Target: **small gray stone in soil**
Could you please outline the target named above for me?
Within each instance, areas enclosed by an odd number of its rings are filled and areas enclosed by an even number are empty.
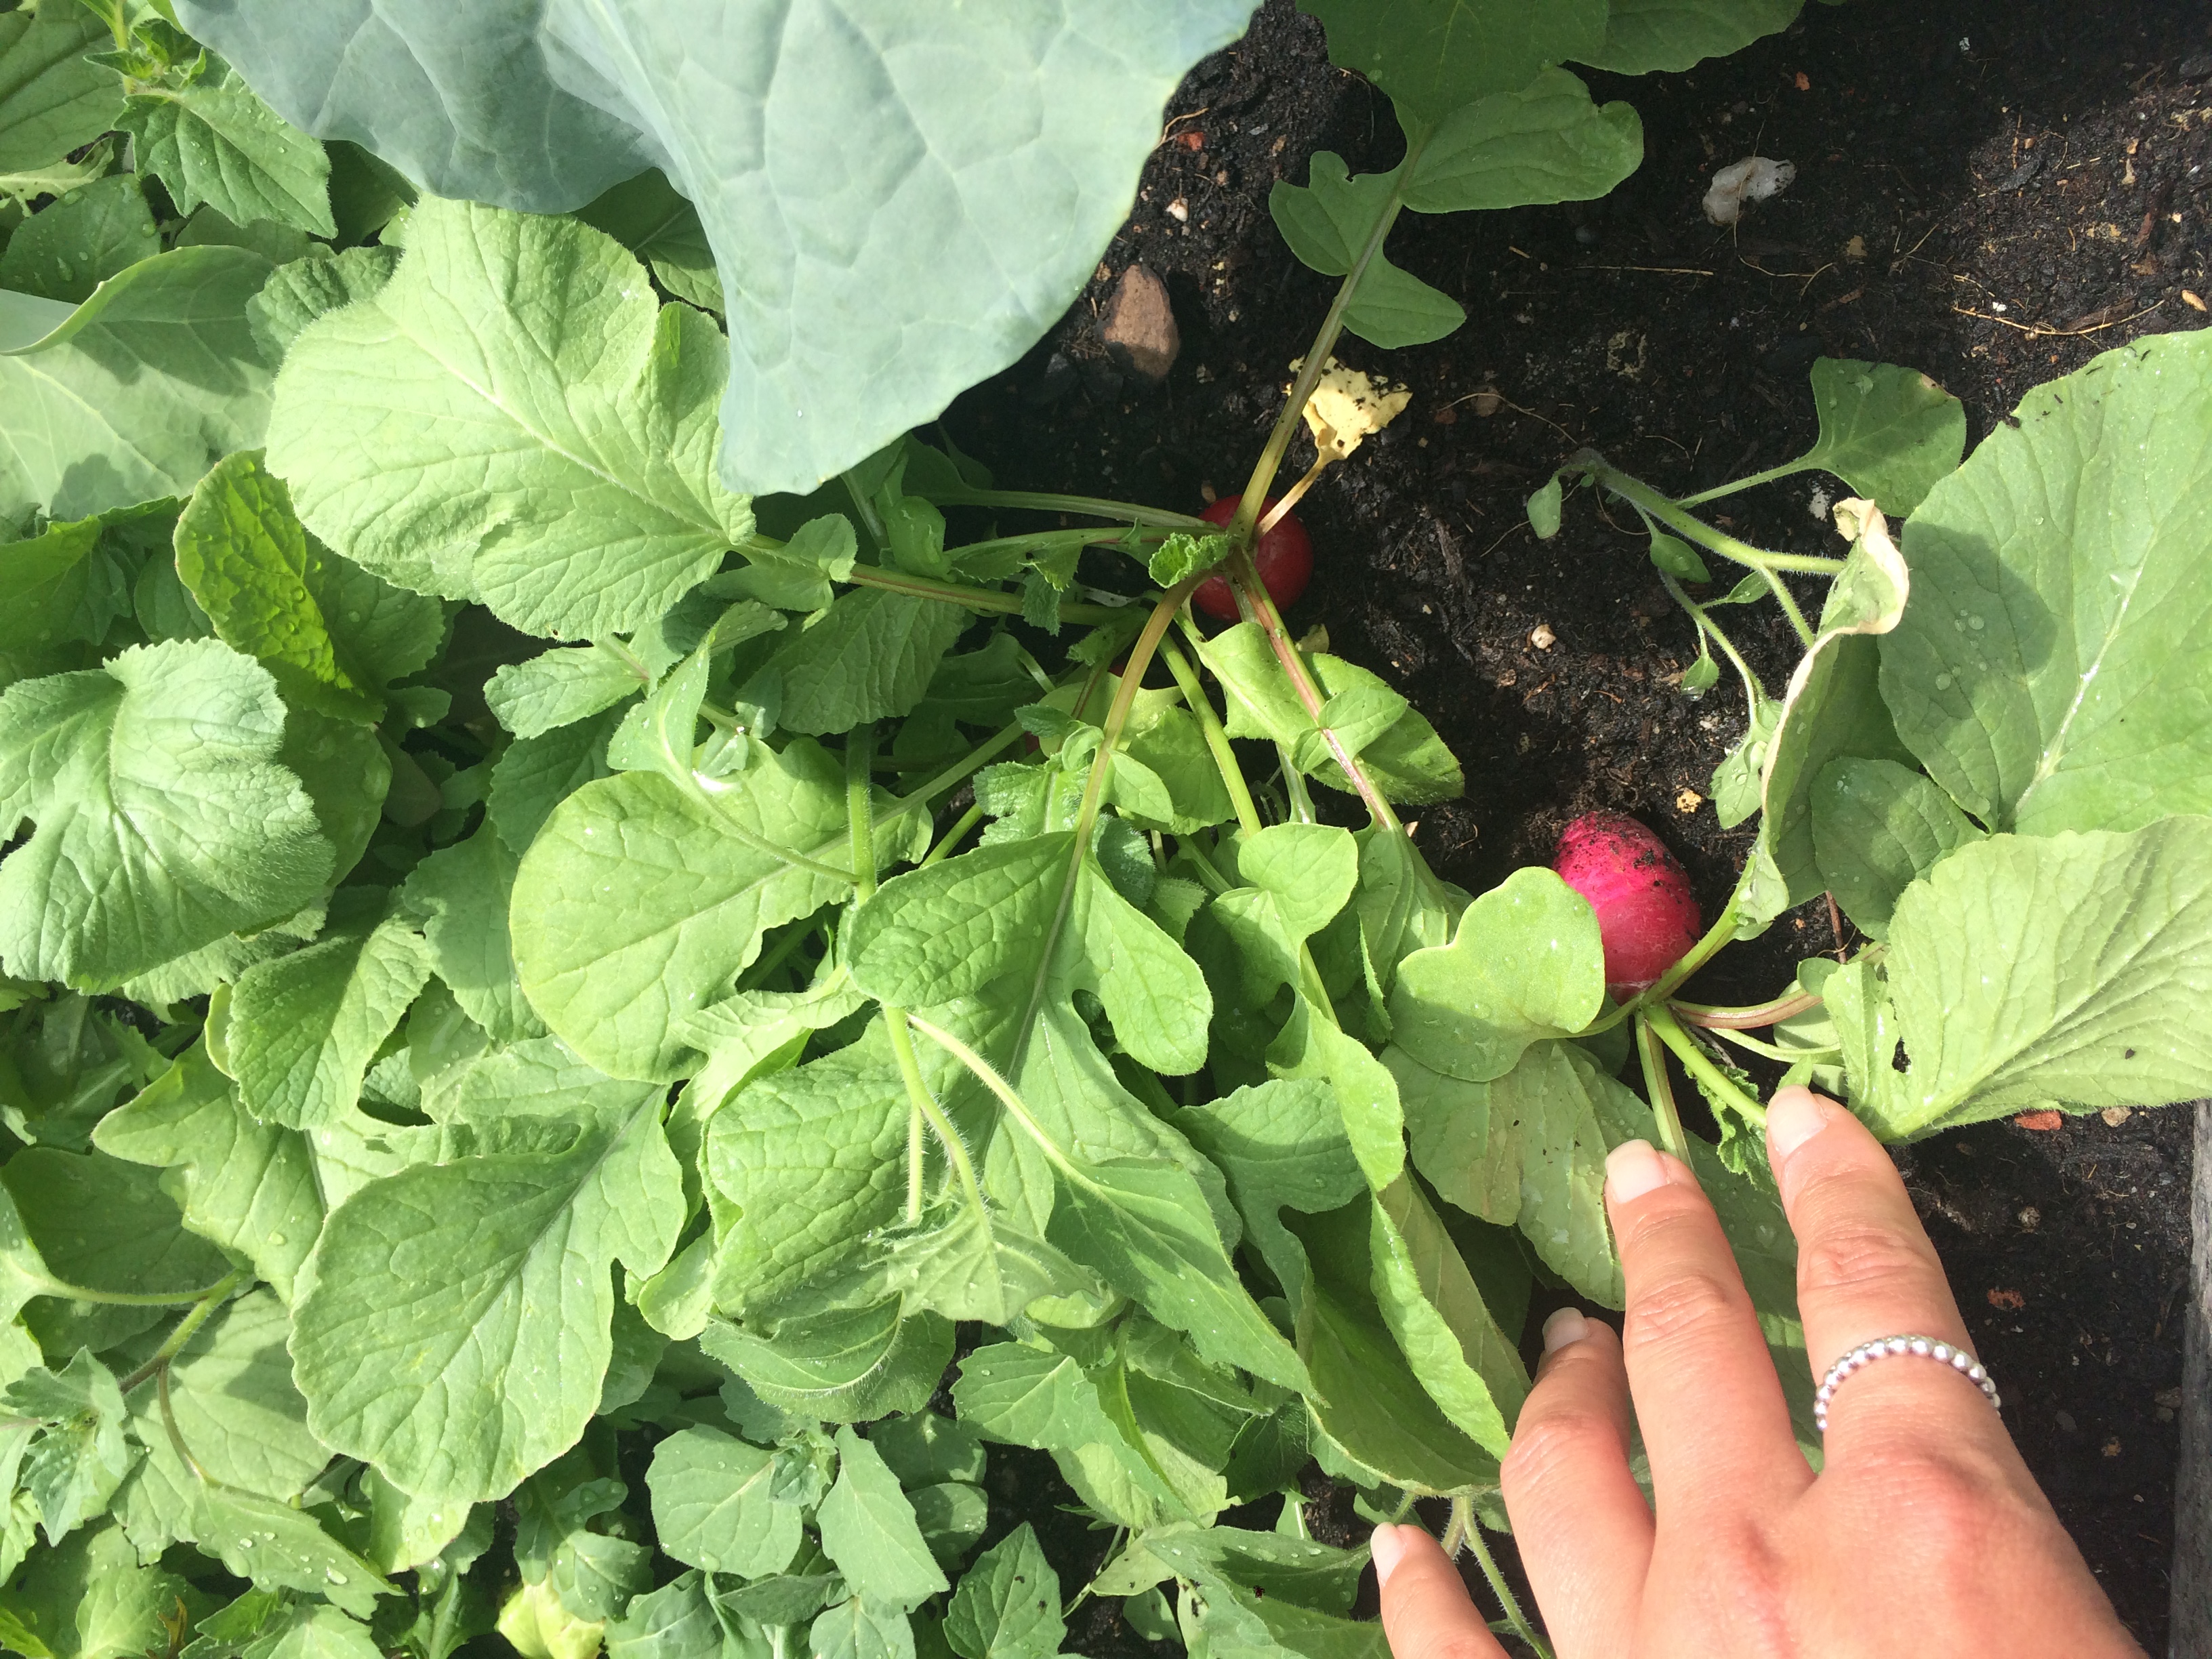
[[[1155,385],[1164,380],[1180,352],[1181,338],[1164,283],[1144,265],[1133,264],[1125,270],[1109,298],[1102,320],[1101,337],[1111,358],[1126,371]]]

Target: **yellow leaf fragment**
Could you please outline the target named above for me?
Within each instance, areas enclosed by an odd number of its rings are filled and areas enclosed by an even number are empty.
[[[1323,460],[1342,460],[1354,452],[1366,437],[1389,425],[1410,403],[1411,393],[1407,386],[1385,386],[1362,372],[1340,364],[1332,357],[1302,411]],[[1303,358],[1290,365],[1294,374],[1303,368]]]

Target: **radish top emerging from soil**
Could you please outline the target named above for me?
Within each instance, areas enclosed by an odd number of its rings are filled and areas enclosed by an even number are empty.
[[[1645,824],[1624,814],[1595,811],[1577,818],[1562,832],[1553,867],[1564,882],[1591,903],[1599,921],[1608,990],[1618,1000],[1635,994],[1652,984],[1695,944],[1704,927],[1682,864]]]
[[[1292,605],[1308,587],[1313,568],[1312,544],[1306,531],[1293,514],[1287,514],[1260,536],[1255,553],[1255,569],[1278,609]],[[1199,610],[1219,620],[1233,623],[1239,618],[1234,595],[1224,577],[1214,576],[1200,585],[1192,600]],[[1211,524],[1225,525],[1231,521],[1241,501],[1241,495],[1224,496],[1205,507],[1200,516]],[[1273,509],[1277,501],[1269,496],[1262,512]]]

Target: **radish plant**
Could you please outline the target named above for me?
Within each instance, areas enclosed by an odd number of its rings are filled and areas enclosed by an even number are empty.
[[[1538,1279],[1618,1306],[1601,1159],[1624,1137],[1663,1138],[1713,1191],[1812,1440],[1788,1228],[1741,1131],[1760,1116],[1744,1052],[1822,1083],[1895,1138],[2030,1106],[2156,1103],[2212,1090],[2197,1022],[2212,921],[2201,548],[2212,384],[2197,336],[2147,341],[2037,394],[1963,465],[1958,406],[1903,370],[1820,364],[1819,467],[1856,488],[1844,558],[1767,554],[1589,453],[1531,503],[1541,529],[1585,482],[1644,514],[1669,591],[1743,680],[1750,730],[1714,793],[1759,834],[1742,883],[1703,930],[1663,848],[1617,822],[1472,896],[1428,869],[1400,815],[1469,787],[1443,737],[1376,673],[1293,639],[1281,617],[1315,556],[1290,511],[1406,401],[1332,352],[1439,337],[1458,309],[1386,258],[1396,216],[1602,194],[1640,159],[1637,120],[1561,67],[1677,68],[1786,21],[1786,5],[1580,0],[1459,28],[1454,7],[1314,3],[1336,57],[1390,94],[1407,140],[1398,167],[1359,178],[1326,154],[1272,206],[1297,256],[1343,280],[1242,492],[1207,513],[1016,490],[908,428],[1019,354],[1068,303],[1122,213],[1176,79],[1243,25],[1245,4],[786,8],[686,15],[575,4],[62,6],[0,13],[0,590],[1,1002],[2,1643],[27,1659],[410,1657],[629,1659],[1048,1659],[1085,1596],[1193,1650],[1378,1656],[1380,1631],[1347,1617],[1364,1557],[1312,1539],[1300,1477],[1316,1463],[1380,1518],[1437,1498],[1478,1559],[1527,1377],[1517,1346]],[[1747,1009],[1684,1000],[1713,953],[1826,890],[1874,942]],[[1048,1456],[1101,1532],[1084,1583],[985,1495],[1003,1447]],[[1808,648],[1787,689],[1763,687],[1726,638],[1725,607],[1769,593]],[[1706,1095],[1723,1140],[1685,1131],[1667,1056]],[[1746,566],[1751,587],[1711,598],[1708,559]],[[1832,579],[1814,625],[1786,576]],[[1301,424],[1317,452],[1303,478],[1279,477]],[[1219,1522],[1266,1499],[1273,1531]]]

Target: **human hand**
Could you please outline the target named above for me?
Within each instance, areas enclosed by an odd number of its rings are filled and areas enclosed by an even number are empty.
[[[1546,1353],[1503,1467],[1504,1494],[1530,1583],[1560,1659],[1957,1654],[2081,1659],[2138,1654],[1978,1387],[1949,1367],[1911,1354],[1883,1358],[1853,1374],[1833,1392],[1823,1471],[1815,1477],[1800,1453],[1759,1323],[1714,1212],[1686,1166],[1642,1142],[1628,1142],[1608,1157],[1606,1197],[1627,1285],[1623,1334],[1565,1309],[1545,1326]],[[1799,1249],[1798,1293],[1808,1354],[1821,1370],[1865,1340],[1911,1332],[1966,1348],[1970,1340],[1938,1261],[1893,1164],[1867,1129],[1842,1108],[1803,1089],[1786,1089],[1768,1107],[1769,1154]],[[1474,1659],[1502,1653],[1437,1544],[1416,1527],[1377,1527],[1373,1543],[1384,1625],[1395,1659]],[[1648,1505],[1628,1466],[1631,1394],[1650,1462],[1655,1504]]]

